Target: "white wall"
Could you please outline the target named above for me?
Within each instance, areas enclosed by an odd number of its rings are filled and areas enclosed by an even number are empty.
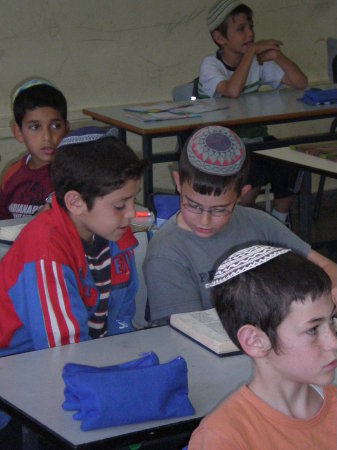
[[[29,76],[41,76],[47,78],[63,91],[68,101],[70,121],[81,126],[81,108],[87,107],[168,99],[173,86],[190,80],[197,76],[200,62],[203,56],[214,51],[215,47],[208,33],[205,20],[207,11],[215,0],[0,0],[0,61],[1,65],[0,90],[0,152],[2,159],[0,169],[22,149],[10,137],[9,123],[11,114],[9,95],[15,84]],[[247,4],[254,8],[256,39],[273,37],[284,41],[284,52],[298,63],[307,74],[311,82],[327,80],[326,38],[336,36],[337,0],[247,0]],[[155,182],[157,186],[171,182],[162,173],[168,174],[167,167],[155,170]],[[156,145],[155,150],[175,146],[175,139],[165,139]],[[139,138],[131,137],[130,144],[137,150],[141,149]],[[308,129],[312,129],[312,124],[307,125]]]

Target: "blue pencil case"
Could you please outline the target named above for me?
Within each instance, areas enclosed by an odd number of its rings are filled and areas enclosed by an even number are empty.
[[[160,364],[157,355],[153,352],[143,354],[140,358],[117,365],[103,367],[99,367],[70,363],[65,365],[62,372],[62,376],[65,384],[65,391],[64,389],[65,400],[62,405],[62,409],[71,411],[80,409],[80,404],[79,393],[77,392],[76,381],[76,376],[82,372],[86,374],[89,373],[96,373],[109,372],[131,368],[144,367]]]
[[[316,88],[314,88],[305,91],[304,95],[300,100],[309,105],[317,105],[332,104],[337,103],[337,89],[328,89],[324,90]]]
[[[78,402],[74,405],[78,411],[73,416],[74,420],[81,420],[81,430],[85,431],[107,427],[177,417],[193,415],[195,411],[188,398],[187,367],[186,362],[181,356],[167,363],[144,366],[132,366],[111,370],[95,368],[84,366],[77,371],[70,367],[71,374],[66,379],[67,386],[75,395]]]

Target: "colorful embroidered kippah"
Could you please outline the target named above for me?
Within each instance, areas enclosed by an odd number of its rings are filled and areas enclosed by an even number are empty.
[[[235,8],[242,4],[242,1],[234,0],[220,0],[213,5],[208,12],[207,21],[208,28],[211,33],[218,28],[221,24]]]
[[[12,104],[14,103],[19,93],[20,93],[32,87],[40,85],[45,85],[53,87],[56,89],[54,85],[47,80],[43,79],[29,79],[18,87],[15,91],[12,96]]]
[[[242,140],[230,129],[220,126],[207,126],[194,133],[187,144],[187,155],[190,163],[197,169],[208,174],[224,176],[230,176],[239,172],[245,160],[246,155],[245,146]]]
[[[224,260],[218,268],[212,281],[212,282],[206,284],[206,289],[223,283],[235,277],[240,274],[250,270],[263,264],[270,260],[290,251],[290,249],[261,245],[257,245],[242,249],[234,253]]]
[[[108,128],[105,128],[93,126],[87,126],[89,127],[84,127],[76,129],[68,133],[61,141],[58,147],[58,149],[65,146],[70,145],[84,143],[88,142],[95,141],[103,137],[111,136],[118,137],[118,132],[117,128],[112,127]]]

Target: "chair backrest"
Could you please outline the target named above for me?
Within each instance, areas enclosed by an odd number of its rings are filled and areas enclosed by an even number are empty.
[[[172,100],[175,101],[183,101],[194,100],[198,98],[198,90],[199,76],[192,81],[175,87],[172,91]]]
[[[187,83],[174,87],[172,91],[172,100],[175,101],[184,101],[191,100],[193,93],[194,86],[193,81],[188,83]]]
[[[134,319],[134,324],[136,328],[141,328],[145,327],[149,325],[145,318],[146,307],[147,303],[147,290],[143,274],[142,266],[146,253],[148,243],[149,239],[147,231],[141,231],[139,232],[135,232],[135,236],[139,243],[134,252],[135,256],[136,267],[138,276],[138,284],[139,282],[138,291],[135,299],[136,307],[136,313]]]
[[[334,83],[337,83],[337,39],[333,38],[328,38],[327,40],[328,62],[328,68],[329,80]]]

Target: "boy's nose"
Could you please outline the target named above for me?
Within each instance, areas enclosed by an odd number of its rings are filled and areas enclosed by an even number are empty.
[[[135,216],[135,208],[133,200],[131,203],[126,206],[125,213],[126,218],[130,220],[134,218]]]
[[[43,139],[49,141],[51,138],[51,132],[49,128],[50,127],[47,127],[43,129]]]
[[[206,224],[210,223],[211,219],[212,219],[212,215],[211,215],[210,211],[207,211],[203,210],[200,216],[201,218],[201,224]]]
[[[329,350],[331,349],[337,352],[337,333],[336,324],[336,320],[335,318],[335,323],[331,323],[333,324],[329,327],[328,335],[326,339],[326,344]]]

